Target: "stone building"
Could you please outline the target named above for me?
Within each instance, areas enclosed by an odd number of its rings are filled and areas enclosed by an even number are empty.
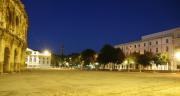
[[[27,68],[50,68],[51,66],[51,53],[50,52],[46,50],[43,52],[36,51],[31,49],[27,48],[26,52],[27,56],[26,54],[26,59],[25,63],[27,64]]]
[[[180,69],[180,63],[175,56],[179,51],[180,53],[180,28],[175,28],[173,29],[167,30],[162,32],[158,32],[156,33],[143,36],[142,36],[141,40],[127,43],[114,46],[116,47],[114,48],[121,48],[125,54],[126,55],[128,55],[132,53],[137,52],[141,54],[145,54],[143,53],[147,51],[154,53],[154,54],[159,53],[164,53],[168,54],[170,61],[168,65],[168,70],[173,70]]]
[[[21,0],[0,0],[0,73],[15,72],[17,72],[23,69],[25,65],[25,52],[27,44],[27,40],[26,42],[27,36],[28,20],[27,15],[24,8],[23,3],[22,5]]]

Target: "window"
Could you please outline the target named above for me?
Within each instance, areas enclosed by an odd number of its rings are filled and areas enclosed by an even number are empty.
[[[138,46],[140,47],[140,43]]]
[[[28,58],[26,58],[26,62],[28,62]]]
[[[146,46],[146,43],[144,43],[144,46]]]
[[[32,62],[32,58],[31,56],[29,62]]]
[[[151,41],[150,43],[149,41],[149,45],[152,45]]]
[[[176,38],[180,38],[180,34],[177,34]]]
[[[170,40],[166,39],[166,43],[169,43],[169,41]]]
[[[32,52],[30,51],[27,52],[30,54],[32,54]]]
[[[34,57],[34,62],[36,62],[36,57]]]
[[[158,48],[156,48],[156,53],[158,53]]]
[[[136,48],[136,45],[133,46]]]
[[[156,45],[158,45],[158,41],[156,41]]]
[[[166,52],[169,52],[169,48],[170,47],[166,46]]]
[[[18,27],[19,23],[19,19],[17,15],[16,17],[16,24]]]

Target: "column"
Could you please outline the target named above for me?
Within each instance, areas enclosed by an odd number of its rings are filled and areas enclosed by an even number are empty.
[[[3,73],[3,68],[4,56],[4,51],[2,39],[0,39],[0,57],[1,55],[0,62],[0,73]]]

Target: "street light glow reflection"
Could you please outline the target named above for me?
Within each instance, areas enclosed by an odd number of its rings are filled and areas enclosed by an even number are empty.
[[[47,50],[45,50],[44,53],[44,55],[49,56],[50,54],[51,53]]]
[[[180,52],[178,52],[175,54],[175,58],[178,60],[180,60]]]

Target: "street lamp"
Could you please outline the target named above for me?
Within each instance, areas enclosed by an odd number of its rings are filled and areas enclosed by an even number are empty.
[[[178,52],[175,54],[175,58],[179,61],[180,61],[180,52]]]
[[[128,68],[128,72],[129,72],[131,65],[131,64],[135,64],[135,62],[132,58],[128,58],[123,62]]]
[[[126,66],[128,64],[128,60],[125,60],[124,63]]]
[[[45,56],[48,56],[52,54],[47,50],[45,50],[44,53]]]

